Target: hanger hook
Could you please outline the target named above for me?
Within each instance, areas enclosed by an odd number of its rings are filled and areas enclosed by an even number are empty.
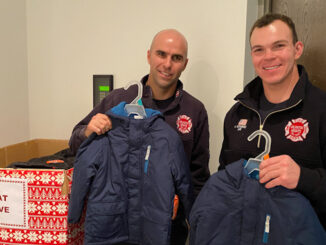
[[[138,92],[137,97],[129,104],[138,104],[138,101],[142,98],[143,86],[141,82],[139,81],[132,81],[130,82],[124,86],[124,89],[127,90],[130,86],[135,84],[138,85]]]
[[[248,138],[248,141],[250,141],[254,139],[257,135],[262,135],[265,139],[265,150],[260,154],[256,157],[254,158],[258,159],[263,160],[264,156],[270,153],[271,145],[271,138],[270,134],[266,131],[261,129],[262,130],[257,130],[252,133]]]
[[[141,100],[143,91],[143,86],[141,82],[137,81],[134,81],[130,82],[124,86],[124,89],[127,90],[130,86],[135,84],[138,85],[138,93],[136,97],[130,104],[126,104],[125,107],[125,111],[127,112],[128,116],[132,114],[136,114],[136,115],[140,116],[138,119],[147,117],[146,116],[146,112],[143,105]]]

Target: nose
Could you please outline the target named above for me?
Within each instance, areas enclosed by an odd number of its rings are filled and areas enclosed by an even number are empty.
[[[164,60],[164,64],[165,68],[170,68],[172,64],[172,62],[171,57],[166,57],[165,62]]]
[[[275,56],[274,52],[270,49],[266,49],[265,52],[264,58],[267,59],[273,59]]]

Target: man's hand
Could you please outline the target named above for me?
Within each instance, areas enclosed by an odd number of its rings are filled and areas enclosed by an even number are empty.
[[[88,124],[85,130],[85,136],[88,137],[91,133],[95,132],[98,136],[99,135],[103,134],[112,128],[112,124],[110,119],[107,115],[99,113],[94,116],[93,116],[91,120]]]
[[[279,156],[273,157],[262,161],[260,165],[260,170],[259,179],[260,183],[266,183],[265,188],[272,188],[280,185],[289,189],[293,189],[297,187],[300,175],[300,167],[290,156],[286,155],[281,155]]]

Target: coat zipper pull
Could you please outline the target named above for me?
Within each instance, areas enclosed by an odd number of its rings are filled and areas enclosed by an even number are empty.
[[[272,215],[268,214],[267,213],[265,221],[265,225],[263,237],[263,243],[266,244],[267,244],[270,230],[270,222],[271,216]]]
[[[147,174],[149,159],[150,152],[151,148],[151,145],[148,145],[145,157],[145,158],[144,173]]]
[[[257,144],[257,148],[261,147],[260,146],[261,135],[259,135]],[[260,125],[259,128],[259,130],[262,130],[263,129],[263,125]]]

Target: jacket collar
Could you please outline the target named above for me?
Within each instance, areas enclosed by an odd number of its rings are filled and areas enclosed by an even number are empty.
[[[151,109],[145,108],[146,114],[146,118],[142,119],[135,119],[131,117],[129,117],[124,108],[125,108],[126,102],[122,102],[105,113],[108,115],[112,122],[112,129],[116,127],[118,125],[120,125],[124,127],[128,127],[131,121],[142,124],[144,126],[143,129],[148,131],[152,124],[159,118],[163,118],[162,114],[159,111]]]
[[[145,75],[141,80],[142,85],[143,83],[143,94],[142,101],[145,107],[149,108],[153,108],[155,107],[154,105],[151,87],[147,85],[146,85],[148,78],[149,75]],[[183,84],[179,79],[177,85],[177,86],[175,94],[175,98],[173,102],[169,105],[169,107],[165,109],[162,113],[172,110],[178,106],[182,98],[183,94]]]
[[[260,77],[256,77],[255,79],[251,81],[248,85],[246,85],[243,92],[237,95],[234,99],[252,108],[257,109],[258,109],[259,99],[261,94],[264,93],[263,88],[262,81]],[[304,67],[302,65],[298,65],[299,79],[299,80],[295,86],[287,103],[285,106],[290,107],[296,104],[300,101],[304,99],[305,95],[305,90],[309,83],[309,79]]]
[[[125,109],[125,107],[127,103],[125,102],[121,102],[116,106],[111,109],[111,112],[116,115],[124,117],[129,117]],[[160,114],[160,112],[156,110],[146,108],[145,110],[147,118]]]

